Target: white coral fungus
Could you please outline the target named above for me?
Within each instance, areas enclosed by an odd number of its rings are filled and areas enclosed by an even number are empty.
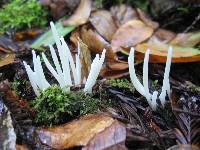
[[[140,82],[136,75],[134,64],[134,48],[131,48],[131,50],[128,58],[129,70],[131,81],[137,91],[146,98],[148,103],[153,110],[156,110],[157,106],[157,99],[158,97],[159,98],[162,105],[164,107],[166,100],[165,101],[166,95],[167,93],[169,98],[170,96],[170,89],[169,76],[171,63],[172,55],[172,47],[169,47],[168,50],[167,60],[166,63],[164,76],[162,89],[160,94],[159,97],[158,96],[158,92],[156,91],[154,91],[152,95],[149,91],[148,82],[148,69],[149,55],[150,51],[149,49],[146,51],[143,66],[143,86]]]
[[[70,86],[75,85],[81,84],[81,72],[80,51],[80,47],[78,42],[78,54],[75,55],[76,61],[75,59],[75,64],[72,55],[68,46],[63,37],[60,38],[54,25],[53,22],[50,23],[54,39],[55,40],[58,52],[59,58],[58,57],[55,50],[52,45],[49,45],[51,55],[55,68],[53,67],[49,61],[44,53],[42,53],[42,57],[46,66],[51,73],[59,83],[60,87],[67,91],[71,90],[70,89]],[[30,66],[25,62],[23,62],[30,81],[34,91],[37,96],[41,95],[40,94],[39,90],[44,90],[50,86],[50,85],[46,79],[43,70],[40,59],[40,56],[36,56],[35,52],[33,51],[32,50],[33,60],[34,70],[32,70]],[[92,92],[92,88],[94,85],[98,76],[102,66],[105,58],[105,54],[106,50],[104,48],[101,58],[99,58],[99,54],[98,53],[92,63],[88,78],[85,84],[84,91],[86,93],[90,93]]]

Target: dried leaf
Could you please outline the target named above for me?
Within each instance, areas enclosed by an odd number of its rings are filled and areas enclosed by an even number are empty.
[[[144,54],[148,48],[152,51],[150,51],[151,56],[150,58],[150,62],[158,62],[165,63],[169,45],[161,42],[157,40],[152,41],[147,43],[139,44],[136,47],[136,51]],[[191,62],[200,61],[200,51],[197,49],[193,48],[181,47],[177,46],[173,46],[173,51],[172,62],[176,63],[177,62]]]
[[[37,133],[42,143],[56,149],[66,149],[81,146],[83,146],[83,149],[105,149],[116,144],[120,143],[125,141],[126,135],[126,130],[124,126],[122,125],[117,121],[108,116],[101,114],[95,114],[93,115],[88,115],[83,117],[78,120],[75,120],[69,123],[62,125],[54,127],[52,127],[44,129],[39,129],[38,128]]]
[[[113,38],[111,42],[111,45],[115,52],[119,51],[120,47],[125,47],[125,48],[133,46],[142,42],[149,38],[152,34],[153,32],[153,28],[147,26],[142,22],[138,20],[131,20],[133,21],[129,21],[120,27],[113,36]]]
[[[0,38],[0,51],[2,51],[6,53],[15,52],[16,52],[21,48],[9,38],[2,36]]]
[[[46,7],[49,7],[51,15],[54,16],[52,17],[56,19],[56,20],[66,15],[67,14],[71,13],[76,8],[79,3],[80,0],[39,0],[40,4]]]
[[[102,67],[100,74],[101,76],[107,79],[110,79],[123,77],[129,75],[129,74],[128,70],[114,70],[110,69],[107,67],[103,68]]]
[[[107,67],[113,70],[123,70],[128,69],[128,63],[123,61],[115,61],[111,62],[107,62]]]
[[[50,28],[48,32],[46,32],[39,37],[36,41],[32,43],[31,48],[37,49],[39,50],[43,50],[43,47],[50,45],[52,45],[56,42],[55,41],[53,37],[51,29]],[[66,35],[75,29],[75,26],[68,26],[64,27],[59,20],[55,25],[56,29],[57,29],[58,33],[60,36],[64,36]]]
[[[13,63],[15,58],[15,54],[13,53],[6,53],[8,54],[0,52],[0,67]]]
[[[87,78],[89,74],[90,68],[92,62],[91,61],[91,57],[90,50],[89,50],[87,45],[84,43],[83,42],[81,39],[78,39],[80,46],[80,52],[81,66],[82,70],[81,68],[81,73],[82,77],[81,78],[83,82],[84,77]]]
[[[21,41],[35,38],[37,36],[42,33],[42,30],[38,29],[31,29],[29,30],[17,32],[14,34],[14,37],[15,41]]]
[[[184,47],[193,47],[199,43],[200,43],[200,32],[195,32],[197,33],[183,33],[177,34],[177,35],[170,43],[170,44]]]
[[[152,21],[150,17],[141,10],[138,8],[137,7],[137,11],[139,19],[140,19],[147,25],[153,28],[153,29],[157,29],[159,26],[160,25],[156,22]]]
[[[112,16],[110,12],[105,10],[100,10],[93,12],[91,15],[90,19],[89,19],[91,23],[95,28],[98,32],[99,33],[108,41],[111,41],[112,39],[113,34],[114,34],[117,29],[117,28],[113,20]]]
[[[86,44],[91,51],[95,53],[101,53],[104,48],[107,50],[106,53],[106,60],[109,61],[117,60],[117,56],[116,55],[113,51],[109,43],[104,40],[99,34],[91,29],[87,29],[85,25],[84,27],[81,28],[81,37],[82,41]]]
[[[119,27],[125,23],[129,21],[134,19],[138,19],[138,16],[136,10],[129,6],[122,4],[123,5],[115,6],[111,7],[110,11],[111,11],[113,18],[114,18],[117,25]]]
[[[76,25],[76,26],[84,24],[87,22],[91,12],[91,0],[81,0],[79,5],[74,14],[68,19],[64,21],[63,22],[63,23],[65,26],[70,25]]]
[[[176,37],[176,34],[173,32],[168,30],[162,29],[158,29],[154,34],[153,36],[156,36],[156,38],[157,38],[161,41],[167,43]],[[155,37],[151,37],[153,38]]]

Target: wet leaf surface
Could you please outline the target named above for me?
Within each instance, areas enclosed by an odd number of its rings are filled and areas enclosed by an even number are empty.
[[[117,121],[108,116],[100,114],[96,114],[94,115],[87,115],[83,117],[78,120],[75,120],[66,124],[54,127],[48,128],[44,128],[38,129],[37,133],[40,139],[44,144],[48,145],[53,148],[58,149],[63,149],[75,147],[79,146],[83,146],[83,149],[104,149],[114,145],[125,141],[126,133],[124,126]]]

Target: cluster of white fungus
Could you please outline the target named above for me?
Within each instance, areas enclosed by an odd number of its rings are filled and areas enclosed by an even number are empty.
[[[63,37],[59,38],[59,36],[53,22],[50,23],[53,35],[58,50],[59,60],[55,50],[52,45],[49,46],[52,58],[55,68],[52,66],[44,53],[42,53],[42,57],[44,61],[46,66],[48,69],[58,82],[61,88],[65,89],[66,91],[70,91],[70,86],[81,84],[81,71],[80,52],[80,48],[78,43],[78,53],[75,57],[75,64],[71,52]],[[154,91],[152,94],[149,92],[148,81],[148,68],[149,56],[150,50],[148,49],[145,54],[144,62],[143,67],[143,86],[140,82],[136,75],[134,64],[134,48],[131,48],[130,53],[128,58],[129,70],[131,81],[137,91],[146,98],[150,106],[155,111],[157,107],[157,99],[159,99],[163,107],[164,107],[166,101],[165,99],[167,94],[170,98],[170,90],[169,75],[171,63],[172,55],[172,47],[169,47],[168,52],[162,88],[161,93],[158,98],[158,91]],[[32,50],[34,70],[32,70],[30,66],[25,62],[23,62],[30,81],[34,91],[37,96],[41,95],[40,94],[40,90],[44,90],[50,86],[50,85],[46,79],[43,70],[40,58],[40,56],[36,56],[35,52]],[[91,65],[91,69],[85,84],[84,91],[86,93],[91,93],[94,85],[98,76],[102,66],[105,58],[105,54],[106,50],[104,49],[102,53],[101,57],[97,54]]]
[[[172,55],[172,47],[169,47],[168,52],[167,59],[166,63],[164,76],[162,89],[160,94],[158,98],[158,92],[159,91],[154,91],[152,95],[149,91],[148,82],[148,69],[149,55],[150,51],[149,49],[146,51],[143,66],[143,86],[140,82],[136,75],[135,69],[134,66],[134,48],[131,48],[131,50],[128,58],[129,70],[131,81],[137,91],[146,98],[148,103],[153,110],[156,110],[157,106],[157,97],[158,99],[159,98],[162,105],[164,107],[166,100],[166,95],[167,93],[169,98],[170,96],[170,90],[169,75],[171,63]]]
[[[67,91],[70,91],[70,86],[77,85],[81,84],[81,71],[80,52],[80,48],[78,43],[78,54],[76,54],[75,59],[76,57],[75,64],[73,58],[68,46],[65,41],[63,37],[59,38],[59,36],[53,22],[52,22],[50,23],[54,39],[55,40],[58,51],[59,59],[57,55],[55,50],[52,45],[49,46],[51,54],[51,55],[55,68],[52,66],[44,53],[42,53],[42,57],[44,61],[46,66],[51,73],[59,83],[60,87]],[[40,94],[40,90],[44,90],[50,86],[50,85],[46,79],[43,70],[40,59],[40,56],[36,56],[35,52],[33,51],[32,50],[33,57],[33,61],[34,69],[32,70],[30,66],[25,62],[23,62],[30,81],[34,91],[37,96],[41,95]],[[100,58],[98,53],[92,63],[91,68],[89,75],[85,84],[84,91],[86,93],[90,93],[92,92],[92,88],[94,85],[98,76],[102,66],[105,58],[105,54],[106,50],[104,49]],[[61,63],[58,62],[60,58]]]

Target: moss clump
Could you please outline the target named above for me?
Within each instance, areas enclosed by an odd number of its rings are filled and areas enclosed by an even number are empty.
[[[11,29],[14,30],[18,30],[23,28],[39,27],[43,27],[46,23],[46,19],[47,13],[37,1],[38,0],[11,0],[11,2],[7,4],[6,3],[0,11],[0,24],[1,28],[0,29],[0,34],[2,34]]]
[[[111,86],[116,88],[123,89],[127,90],[131,92],[134,92],[134,88],[133,85],[129,82],[130,81],[124,78],[121,79],[115,79],[107,80],[107,82],[106,83]]]
[[[78,116],[83,115],[89,113],[93,113],[98,111],[103,107],[102,102],[98,99],[94,98],[89,95],[86,95],[82,92],[67,92],[63,91],[60,87],[56,86],[52,86],[47,89],[46,90],[41,92],[41,95],[31,102],[31,106],[36,110],[36,116],[35,121],[37,124],[48,125],[52,125],[65,122],[75,118]]]

